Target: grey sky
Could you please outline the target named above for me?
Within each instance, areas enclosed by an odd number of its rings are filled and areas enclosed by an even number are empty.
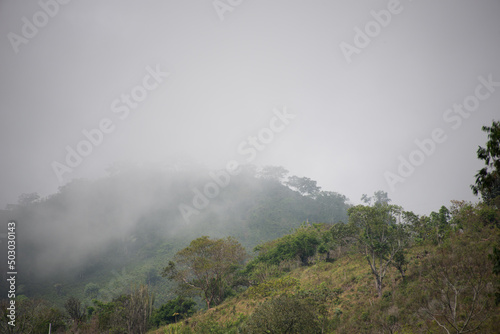
[[[446,111],[475,93],[480,77],[500,83],[500,1],[362,1],[283,1],[220,1],[233,9],[219,16],[212,1],[114,1],[76,0],[50,7],[53,14],[34,36],[13,48],[11,32],[23,38],[23,16],[31,23],[44,17],[40,3],[55,3],[49,0],[26,2],[0,0],[0,207],[15,202],[22,192],[38,192],[43,196],[55,192],[61,184],[53,170],[53,161],[65,164],[66,146],[75,147],[85,138],[81,131],[97,128],[103,119],[109,119],[114,127],[79,165],[63,176],[63,183],[75,178],[105,175],[105,169],[115,161],[156,162],[188,157],[211,168],[221,168],[230,160],[246,161],[237,150],[242,142],[268,126],[274,115],[273,110],[286,108],[295,117],[251,162],[258,165],[283,165],[293,174],[313,178],[323,189],[343,193],[356,204],[363,193],[386,190],[394,202],[421,214],[426,214],[453,199],[474,200],[469,187],[480,164],[474,151],[487,140],[479,128],[500,117],[500,87],[496,87],[459,126]],[[384,176],[387,171],[397,173],[400,155],[407,159],[417,147],[414,141],[429,138],[435,128],[441,128],[446,139],[401,183],[391,189]],[[142,85],[149,71],[169,72],[123,120],[113,110],[112,103]],[[355,47],[355,29],[376,26],[368,45],[347,60],[340,46],[343,41]],[[373,13],[394,9],[388,24],[376,23]],[[485,96],[489,88],[483,87],[479,91]]]

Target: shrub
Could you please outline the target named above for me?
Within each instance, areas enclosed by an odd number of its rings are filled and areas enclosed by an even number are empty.
[[[157,327],[168,324],[176,322],[181,319],[186,318],[194,314],[195,310],[196,303],[192,299],[179,296],[179,297],[169,301],[154,311],[150,321],[153,325]]]
[[[288,296],[284,295],[267,301],[260,305],[251,316],[245,326],[244,332],[249,333],[311,333],[321,333],[321,329],[316,311],[313,305],[306,300],[295,296]]]

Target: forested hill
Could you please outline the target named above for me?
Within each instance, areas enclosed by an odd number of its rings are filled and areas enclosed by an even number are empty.
[[[421,217],[393,203],[383,191],[361,197],[364,204],[353,206],[340,194],[322,191],[314,181],[306,177],[289,176],[283,167],[266,167],[259,170],[245,165],[237,172],[232,169],[209,171],[199,168],[122,168],[101,179],[75,181],[61,188],[57,194],[41,199],[35,194],[22,194],[18,203],[0,212],[2,220],[16,219],[16,275],[15,298],[17,322],[15,330],[0,321],[0,332],[45,333],[49,327],[55,332],[80,333],[254,333],[474,333],[498,333],[500,298],[500,123],[494,122],[492,127],[482,127],[489,134],[486,148],[479,147],[478,158],[486,164],[476,175],[472,191],[483,199],[477,203],[453,200],[450,206]],[[0,306],[2,320],[8,319],[11,301],[2,298]],[[7,254],[7,242],[1,245]]]
[[[256,244],[282,236],[305,221],[332,223],[347,221],[348,200],[345,196],[332,192],[322,191],[312,179],[290,176],[283,167],[266,167],[259,170],[252,166],[244,166],[231,174],[226,170],[211,171],[195,166],[186,166],[182,168],[148,168],[131,166],[113,170],[109,176],[94,180],[79,179],[61,187],[57,193],[41,199],[36,193],[21,195],[17,203],[0,212],[2,221],[17,220],[18,263],[20,295],[46,297],[61,303],[69,293],[84,298],[84,287],[92,282],[104,286],[126,269],[128,278],[122,284],[141,283],[146,269],[155,275],[169,258],[193,239],[203,235],[214,237],[233,236],[250,251]],[[160,291],[160,300],[166,292]]]

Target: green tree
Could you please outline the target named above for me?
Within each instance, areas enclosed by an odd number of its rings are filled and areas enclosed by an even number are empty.
[[[406,246],[407,237],[402,225],[396,223],[396,218],[400,216],[401,209],[399,206],[384,204],[377,204],[373,206],[368,206],[358,205],[348,210],[349,218],[349,225],[353,232],[353,236],[357,241],[361,251],[365,254],[369,266],[374,277],[379,297],[383,296],[382,295],[383,280],[387,272],[388,267],[393,263],[394,257],[402,251]]]
[[[392,265],[394,267],[398,270],[401,275],[402,279],[405,280],[405,273],[407,269],[407,267],[409,263],[406,257],[406,252],[402,249],[401,249],[395,253],[393,258]]]
[[[195,313],[196,302],[190,298],[186,298],[182,296],[179,296],[174,299],[169,301],[161,306],[160,308],[154,311],[150,321],[157,327],[173,323],[181,319],[186,318],[190,316]]]
[[[320,216],[318,221],[328,223],[347,222],[347,217],[346,212],[351,205],[347,204],[348,200],[344,195],[339,194],[335,192],[327,191],[320,191],[316,197],[315,201],[318,207],[318,212],[322,212],[322,216]]]
[[[95,307],[91,307],[89,311],[93,314],[93,319],[97,324],[99,332],[120,333],[127,333],[127,316],[126,311],[130,296],[128,295],[121,295],[108,302],[104,302],[94,299],[93,302]]]
[[[409,234],[414,242],[421,244],[427,240],[432,237],[433,230],[431,226],[429,217],[425,216],[419,216],[410,211],[402,211],[402,222],[407,229]]]
[[[232,237],[211,240],[208,236],[204,236],[191,241],[189,246],[178,252],[174,257],[175,261],[170,261],[167,267],[163,269],[162,276],[178,282],[181,288],[188,291],[192,290],[200,292],[207,305],[207,308],[221,303],[226,296],[228,291],[233,285],[236,271],[243,263],[247,256],[246,252],[239,242]]]
[[[484,201],[488,202],[494,199],[498,196],[500,196],[500,121],[493,121],[491,127],[485,126],[482,127],[482,131],[488,133],[488,140],[485,148],[479,146],[477,153],[477,157],[484,162],[485,166],[477,172],[475,176],[476,178],[475,184],[470,186],[475,195],[480,194]]]
[[[83,321],[85,317],[85,310],[82,306],[80,300],[74,297],[70,297],[65,303],[64,306],[66,311],[72,320],[78,324],[79,323]]]
[[[294,232],[276,240],[271,241],[255,247],[253,250],[259,252],[258,257],[253,261],[251,265],[261,262],[275,265],[279,265],[282,261],[299,259],[303,265],[309,265],[309,259],[316,254],[318,246],[320,245],[321,241],[318,229],[316,227],[303,225],[302,226],[294,230]]]
[[[266,166],[262,168],[262,169],[259,173],[259,177],[269,180],[273,180],[279,182],[285,178],[289,171],[283,167],[281,166]]]
[[[439,212],[432,212],[429,216],[430,224],[433,228],[435,232],[435,236],[434,241],[439,244],[442,243],[446,235],[450,228],[450,212],[445,206],[441,206]]]
[[[65,314],[59,309],[49,306],[47,302],[39,299],[29,299],[25,297],[23,298],[16,298],[16,310],[15,327],[8,324],[11,319],[6,316],[11,313],[6,309],[10,306],[10,302],[7,298],[0,301],[0,333],[21,333],[25,334],[48,333],[49,327],[50,325],[53,333],[63,333],[66,328],[65,322],[66,318]]]
[[[300,193],[303,195],[308,196],[315,197],[319,192],[321,188],[317,186],[317,182],[307,177],[304,177],[290,176],[287,183],[286,184],[290,187],[295,189]]]
[[[375,192],[373,197],[369,197],[367,194],[363,194],[361,198],[361,199],[365,204],[370,205],[372,201],[373,200],[374,200],[374,204],[387,204],[392,201],[388,197],[388,193],[380,190]]]

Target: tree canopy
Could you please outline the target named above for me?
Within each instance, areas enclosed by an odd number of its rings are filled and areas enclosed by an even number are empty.
[[[317,186],[317,182],[307,177],[303,177],[291,176],[288,179],[287,185],[294,189],[295,189],[303,195],[313,196],[317,195],[321,188],[321,187]]]
[[[483,199],[488,202],[494,199],[498,196],[500,196],[500,121],[493,121],[491,128],[483,125],[482,130],[488,134],[488,140],[485,147],[478,146],[477,157],[484,162],[485,166],[477,172],[475,184],[470,186],[475,195],[480,194]]]
[[[401,212],[401,207],[394,205],[388,205],[386,201],[382,203],[377,203],[373,206],[368,206],[360,205],[353,207],[348,210],[349,218],[349,224],[354,237],[357,241],[361,251],[365,255],[375,280],[377,289],[379,296],[382,296],[383,280],[389,266],[394,265],[399,266],[400,272],[405,262],[403,250],[405,246],[406,235],[403,225],[395,223]]]
[[[189,246],[179,251],[174,257],[175,261],[170,261],[167,267],[163,269],[162,276],[177,281],[182,289],[186,291],[198,291],[207,304],[207,308],[221,303],[224,299],[228,291],[233,285],[235,272],[243,263],[247,256],[246,252],[239,242],[233,238],[229,237],[222,239],[211,239],[207,236],[203,236],[192,241]]]

